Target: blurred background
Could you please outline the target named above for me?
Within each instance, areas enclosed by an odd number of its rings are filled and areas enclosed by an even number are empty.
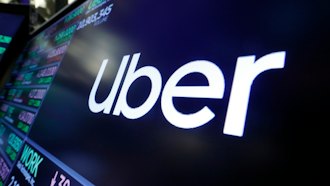
[[[67,6],[78,0],[0,0],[0,3],[9,4],[15,4],[30,5],[30,32],[32,32],[38,28],[44,23],[57,13]]]

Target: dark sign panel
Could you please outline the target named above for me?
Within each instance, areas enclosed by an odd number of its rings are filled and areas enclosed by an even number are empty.
[[[174,1],[154,2],[142,0],[131,2],[108,0],[90,0],[78,7],[32,39],[18,59],[12,77],[0,93],[1,103],[0,111],[1,123],[0,127],[1,145],[0,151],[1,183],[27,185],[235,185],[273,185],[287,183],[303,183],[317,180],[305,166],[316,168],[314,150],[305,147],[317,132],[310,124],[325,122],[324,97],[329,94],[326,78],[314,79],[328,74],[329,64],[324,62],[327,55],[327,36],[330,31],[324,24],[330,16],[326,8],[328,3],[281,1],[254,2],[236,1]]]

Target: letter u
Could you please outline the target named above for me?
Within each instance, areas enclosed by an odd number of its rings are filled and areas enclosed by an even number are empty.
[[[97,113],[102,111],[103,109],[103,113],[108,114],[109,114],[115,99],[115,97],[118,91],[120,83],[124,74],[130,55],[127,55],[123,57],[123,58],[117,74],[111,90],[110,93],[106,99],[101,103],[97,103],[95,100],[96,93],[103,75],[106,66],[108,62],[108,59],[104,59],[102,63],[90,93],[88,102],[89,108],[93,113]]]

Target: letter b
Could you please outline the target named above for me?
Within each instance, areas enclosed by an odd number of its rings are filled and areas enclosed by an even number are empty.
[[[118,116],[121,112],[127,119],[136,119],[141,117],[145,115],[153,107],[157,100],[159,96],[161,89],[162,81],[160,73],[155,67],[150,66],[146,66],[136,70],[136,68],[140,56],[140,52],[133,55],[129,68],[117,101],[116,105],[114,109],[113,114]],[[150,93],[148,97],[143,104],[135,108],[130,107],[127,103],[127,94],[130,87],[137,78],[144,76],[149,78],[151,82],[151,88]]]

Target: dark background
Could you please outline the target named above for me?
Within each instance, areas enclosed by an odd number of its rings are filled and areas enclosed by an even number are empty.
[[[4,4],[0,3],[0,34],[12,37],[12,41],[8,44],[0,43],[0,46],[7,48],[4,54],[0,56],[0,86],[2,87],[4,82],[7,77],[8,70],[10,69],[12,62],[23,48],[26,42],[28,35],[28,21],[29,7],[24,5],[18,5]]]
[[[329,3],[320,1],[217,1],[213,0],[201,1],[150,1],[141,0],[133,2],[123,1],[114,1],[113,9],[106,23],[95,27],[89,26],[77,32],[73,39],[56,77],[40,110],[30,134],[30,138],[84,177],[97,185],[268,185],[309,183],[314,185],[323,180],[322,167],[328,162],[324,160],[327,139],[324,128],[327,122],[329,86],[328,81],[329,62],[327,57],[329,38]],[[102,102],[109,92],[123,55],[132,55],[137,52],[141,52],[138,68],[149,65],[156,67],[162,74],[163,86],[174,71],[190,61],[202,59],[216,63],[223,72],[225,79],[225,91],[224,98],[220,100],[174,98],[176,109],[187,114],[198,110],[205,104],[216,114],[214,119],[199,128],[188,130],[176,128],[167,122],[161,112],[159,98],[152,110],[144,116],[136,120],[130,120],[122,116],[106,115],[102,113],[94,114],[88,109],[88,97],[103,58],[110,60],[98,91],[98,99]],[[244,134],[242,138],[225,135],[222,133],[237,57],[251,55],[261,56],[278,51],[287,51],[285,69],[267,71],[256,78],[253,82]],[[128,103],[132,106],[139,106],[149,93],[150,83],[147,78],[141,78],[132,85],[128,94]],[[183,80],[181,84],[205,84],[203,77],[192,75]]]

